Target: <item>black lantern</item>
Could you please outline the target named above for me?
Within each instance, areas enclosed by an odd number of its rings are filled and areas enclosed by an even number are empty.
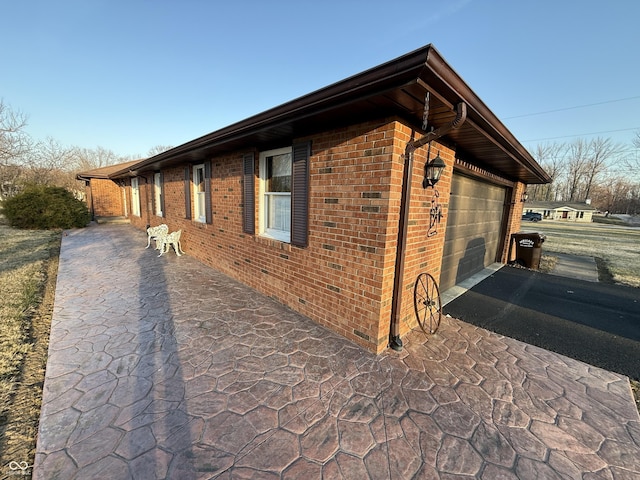
[[[437,156],[433,159],[425,164],[424,170],[425,170],[423,182],[423,188],[434,187],[439,180],[443,171],[446,166],[445,162],[441,158],[438,151]]]

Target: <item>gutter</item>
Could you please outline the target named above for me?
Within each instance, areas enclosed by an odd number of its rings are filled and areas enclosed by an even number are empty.
[[[200,137],[110,174],[111,179],[133,175],[145,170],[171,167],[183,163],[194,163],[204,157],[212,157],[228,148],[242,150],[248,144],[290,142],[292,137],[309,134],[316,126],[311,119],[320,114],[328,124],[339,117],[347,106],[352,106],[355,111],[366,110],[378,102],[387,105],[388,111],[385,115],[415,115],[407,105],[397,99],[411,94],[404,89],[412,85],[419,84],[438,97],[447,106],[452,109],[461,101],[467,104],[469,118],[466,125],[489,143],[493,154],[521,167],[522,172],[515,172],[514,176],[526,183],[547,183],[551,180],[535,160],[462,79],[447,63],[439,52],[430,44],[405,55],[273,108]]]
[[[402,351],[403,343],[400,337],[400,321],[402,297],[402,287],[404,283],[404,260],[406,247],[409,215],[409,203],[411,191],[411,177],[413,166],[413,158],[415,150],[445,135],[450,131],[460,127],[467,119],[467,105],[463,101],[456,105],[457,116],[449,124],[441,127],[429,133],[417,140],[411,140],[406,144],[404,157],[405,161],[403,176],[403,185],[401,199],[395,268],[394,284],[393,289],[389,345],[393,350]]]
[[[513,160],[537,176],[546,183],[552,181],[550,177],[525,148],[468,85],[464,81],[455,70],[451,68],[436,49],[432,48],[429,52],[425,63],[430,72],[434,74],[436,82],[432,81],[427,83],[439,83],[447,88],[443,92],[454,92],[458,99],[467,103],[473,115],[473,120],[469,119],[468,124],[489,138],[493,138],[495,144]],[[448,96],[451,102],[444,101],[452,106],[453,97]],[[437,93],[438,88],[430,89],[432,93]],[[438,96],[443,99],[442,95]]]

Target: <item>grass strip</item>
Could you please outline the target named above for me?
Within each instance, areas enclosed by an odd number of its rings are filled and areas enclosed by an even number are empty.
[[[33,395],[40,399],[47,353],[49,320],[42,324],[38,321],[47,282],[51,278],[50,269],[52,257],[56,266],[60,241],[60,231],[16,231],[0,224],[0,236],[3,240],[0,244],[0,449],[0,466],[10,461],[26,461],[32,465],[39,412],[39,404],[27,409],[17,406],[18,394],[26,385],[40,390],[31,393],[28,402],[33,403]],[[25,375],[25,366],[29,361],[43,364],[38,374]],[[22,433],[25,429],[30,430],[26,435]]]

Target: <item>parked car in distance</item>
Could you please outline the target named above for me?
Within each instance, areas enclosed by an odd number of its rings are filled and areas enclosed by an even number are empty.
[[[539,213],[531,212],[527,212],[522,215],[522,220],[524,221],[528,221],[537,222],[542,220],[542,215]]]

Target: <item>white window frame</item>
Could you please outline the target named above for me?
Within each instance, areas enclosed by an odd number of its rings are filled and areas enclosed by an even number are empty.
[[[160,172],[156,172],[154,175],[154,188],[155,212],[156,216],[161,217],[163,216],[162,205],[162,176]]]
[[[202,223],[206,223],[206,194],[205,192],[206,188],[204,184],[207,180],[205,176],[205,164],[199,164],[193,166],[193,179],[192,177],[193,189],[194,215],[194,221]],[[199,188],[198,175],[201,171],[202,184],[202,188]]]
[[[259,156],[259,172],[260,176],[259,187],[259,235],[281,241],[289,244],[291,240],[291,227],[289,219],[289,230],[274,229],[268,227],[268,216],[269,214],[267,206],[273,197],[287,197],[291,199],[291,192],[285,193],[267,192],[267,158],[288,153],[292,156],[292,147],[287,147],[261,152]],[[289,203],[289,217],[291,209],[291,201]]]
[[[126,189],[124,186],[121,186],[122,195],[122,199],[124,208],[124,216],[127,217],[129,216],[128,207],[129,209],[127,200]]]
[[[141,215],[140,192],[139,181],[138,177],[132,177],[131,180],[131,192],[132,214],[135,216],[140,217]]]

